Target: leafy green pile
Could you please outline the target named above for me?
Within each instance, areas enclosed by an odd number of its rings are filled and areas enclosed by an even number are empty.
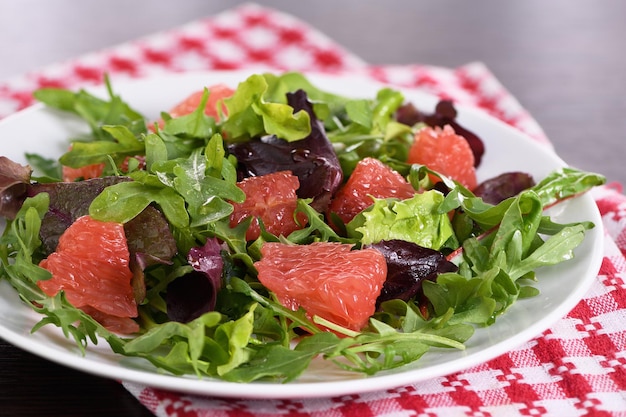
[[[51,323],[69,336],[83,349],[103,338],[117,354],[144,358],[159,368],[172,373],[215,377],[230,381],[247,382],[262,379],[293,381],[305,371],[314,357],[322,356],[342,368],[370,375],[415,361],[432,348],[462,348],[477,326],[489,326],[517,300],[538,294],[534,284],[536,268],[569,260],[592,223],[557,224],[544,214],[544,208],[605,182],[601,176],[569,168],[559,169],[533,187],[496,205],[488,204],[460,185],[423,166],[405,164],[415,128],[396,121],[394,114],[405,101],[401,92],[383,88],[374,99],[350,99],[319,90],[299,73],[253,75],[241,83],[232,98],[225,100],[229,115],[219,122],[203,113],[208,91],[195,112],[175,119],[163,113],[164,126],[149,129],[143,117],[109,89],[109,99],[100,99],[88,93],[44,88],[35,96],[49,106],[76,114],[90,125],[91,135],[73,140],[72,148],[58,162],[28,154],[29,162],[39,170],[38,182],[55,182],[60,176],[60,164],[75,167],[104,162],[106,175],[118,175],[121,162],[127,161],[129,179],[106,188],[91,203],[88,214],[99,220],[127,223],[149,206],[157,206],[167,219],[181,255],[213,238],[225,243],[223,285],[218,295],[216,309],[186,323],[167,321],[163,291],[169,283],[191,270],[183,255],[176,256],[171,263],[145,270],[146,301],[140,308],[141,334],[125,338],[107,330],[88,315],[69,304],[62,294],[47,298],[35,283],[51,276],[37,264],[43,258],[40,228],[49,206],[49,195],[43,192],[25,200],[15,218],[9,221],[0,241],[0,275],[14,287],[25,302],[44,316],[32,331]],[[303,88],[332,143],[346,178],[361,158],[376,157],[406,175],[417,190],[430,189],[432,175],[440,177],[449,192],[427,191],[405,201],[379,200],[347,225],[348,234],[340,234],[328,225],[309,199],[299,199],[298,209],[308,217],[308,226],[284,238],[263,232],[257,241],[245,242],[246,222],[232,229],[227,221],[232,211],[231,201],[239,202],[246,198],[237,186],[237,160],[228,150],[228,144],[245,142],[262,135],[273,135],[293,143],[311,134],[311,120],[307,112],[296,112],[286,103],[285,94]],[[385,301],[364,330],[356,333],[318,317],[308,318],[304,311],[290,311],[275,300],[256,280],[254,268],[262,243],[274,240],[304,245],[315,241],[349,242],[359,246],[387,239],[403,239],[444,251],[458,264],[458,271],[439,274],[435,281],[423,281],[423,293],[427,300]],[[419,232],[411,232],[407,225],[420,223]],[[456,212],[452,224],[448,220],[449,212]],[[144,169],[137,156],[145,157]],[[318,325],[333,330],[323,332]]]

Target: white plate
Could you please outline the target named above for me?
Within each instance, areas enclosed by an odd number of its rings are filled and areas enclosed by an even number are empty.
[[[539,334],[569,312],[582,297],[595,278],[601,263],[603,237],[600,215],[591,196],[585,195],[560,205],[551,213],[558,222],[592,220],[597,227],[588,232],[584,242],[575,252],[575,259],[555,267],[544,268],[538,272],[540,296],[518,302],[491,327],[479,329],[469,341],[465,351],[447,350],[434,350],[415,363],[396,370],[367,377],[345,373],[322,361],[317,362],[296,382],[285,384],[258,382],[242,385],[208,378],[170,376],[159,372],[148,362],[135,358],[127,358],[113,354],[105,342],[89,347],[85,356],[54,327],[48,326],[31,335],[30,330],[40,317],[20,301],[15,292],[5,281],[0,282],[0,337],[25,350],[66,366],[102,376],[182,392],[241,398],[288,398],[333,396],[379,390],[405,385],[456,372],[481,363],[507,352]],[[515,129],[475,109],[459,108],[459,122],[479,135],[485,141],[486,151],[479,173],[479,179],[485,179],[503,172],[518,170],[528,172],[540,179],[554,169],[566,165],[551,150],[527,137]],[[66,150],[68,137],[87,131],[85,127],[74,118],[38,105],[0,121],[1,154],[24,164],[24,152],[36,152],[55,158]],[[234,86],[248,76],[248,72],[226,72],[190,73],[131,81],[113,79],[114,90],[146,116],[155,119],[163,109],[167,109],[191,92],[215,83],[224,82]],[[310,74],[310,79],[318,86],[337,93],[359,97],[372,97],[381,85],[353,76],[326,76]],[[431,112],[438,99],[417,91],[405,90],[406,98],[422,109]]]

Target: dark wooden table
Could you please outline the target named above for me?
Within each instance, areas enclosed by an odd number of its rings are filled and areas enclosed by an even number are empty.
[[[567,0],[547,2],[540,1],[502,2],[497,0],[466,2],[442,0],[435,2],[408,0],[318,0],[310,3],[276,0],[258,2],[284,11],[307,21],[370,63],[381,64],[419,63],[455,67],[471,61],[482,61],[537,119],[555,145],[557,152],[571,165],[605,174],[609,180],[626,184],[626,170],[622,167],[626,154],[626,29],[626,3],[619,0],[598,2]],[[0,0],[0,80],[42,66],[183,24],[198,18],[212,15],[240,2],[191,0],[181,2],[162,0],[158,2],[114,0],[99,3],[50,0],[45,2]],[[0,340],[0,416],[147,416],[152,415],[118,383],[65,368],[27,353]]]

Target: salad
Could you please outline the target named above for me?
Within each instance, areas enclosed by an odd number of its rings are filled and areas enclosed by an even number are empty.
[[[320,90],[299,73],[251,75],[234,89],[221,85],[206,87],[162,114],[159,120],[147,120],[107,86],[109,97],[103,100],[85,91],[43,89],[34,94],[45,105],[80,116],[90,128],[90,135],[68,141],[68,150],[57,162],[29,153],[27,167],[0,156],[0,212],[8,221],[0,242],[0,274],[42,318],[33,331],[49,323],[59,327],[83,349],[103,338],[117,354],[144,358],[171,374],[193,374],[240,382],[269,379],[287,382],[299,378],[314,358],[321,357],[344,369],[369,375],[411,363],[433,349],[462,349],[477,327],[491,325],[517,300],[536,295],[535,270],[569,260],[592,223],[557,224],[545,214],[545,209],[603,183],[604,177],[564,167],[537,181],[524,172],[509,172],[477,184],[475,172],[484,150],[481,139],[457,122],[453,103],[442,100],[435,109],[415,109],[397,90],[382,88],[374,98],[356,99]]]

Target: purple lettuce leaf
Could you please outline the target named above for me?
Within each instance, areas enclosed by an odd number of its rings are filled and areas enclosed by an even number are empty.
[[[169,224],[162,212],[152,206],[148,206],[138,215],[124,225],[124,229],[129,250],[132,256],[142,270],[152,265],[159,264],[170,264],[173,257],[177,252],[176,241],[170,229]]]
[[[28,197],[44,192],[48,193],[50,198],[49,210],[43,218],[40,233],[42,241],[42,249],[45,255],[54,252],[58,244],[58,240],[63,232],[78,218],[89,213],[89,207],[94,198],[102,192],[105,187],[124,181],[131,181],[129,177],[109,177],[99,178],[76,182],[34,183],[28,187]]]
[[[401,240],[386,240],[367,246],[376,249],[384,255],[387,263],[387,277],[377,301],[377,305],[385,301],[396,299],[407,301],[422,294],[422,281],[427,280],[435,280],[438,274],[448,272],[453,272],[457,270],[456,265],[448,261],[441,252],[420,246],[414,243]]]
[[[29,166],[23,166],[15,162],[4,156],[0,156],[0,215],[9,219],[13,219],[21,207],[28,194],[28,190],[30,186],[30,181],[32,170]]]
[[[209,238],[203,247],[195,247],[190,250],[187,259],[194,271],[177,278],[167,286],[166,301],[168,318],[171,320],[186,323],[205,313],[215,309],[217,294],[221,288],[224,263],[221,254],[221,247],[219,241],[214,238]]]
[[[532,187],[535,183],[532,176],[526,173],[520,172],[508,172],[484,181],[478,185],[473,192],[477,196],[482,198],[486,202],[490,204],[496,205],[507,198],[515,196],[522,191]]]
[[[130,255],[130,267],[133,273],[132,285],[137,304],[143,303],[147,293],[144,270],[148,267],[157,264],[171,264],[173,258],[178,251],[175,239],[163,214],[153,206],[148,206],[138,215],[124,225],[124,230]]]

